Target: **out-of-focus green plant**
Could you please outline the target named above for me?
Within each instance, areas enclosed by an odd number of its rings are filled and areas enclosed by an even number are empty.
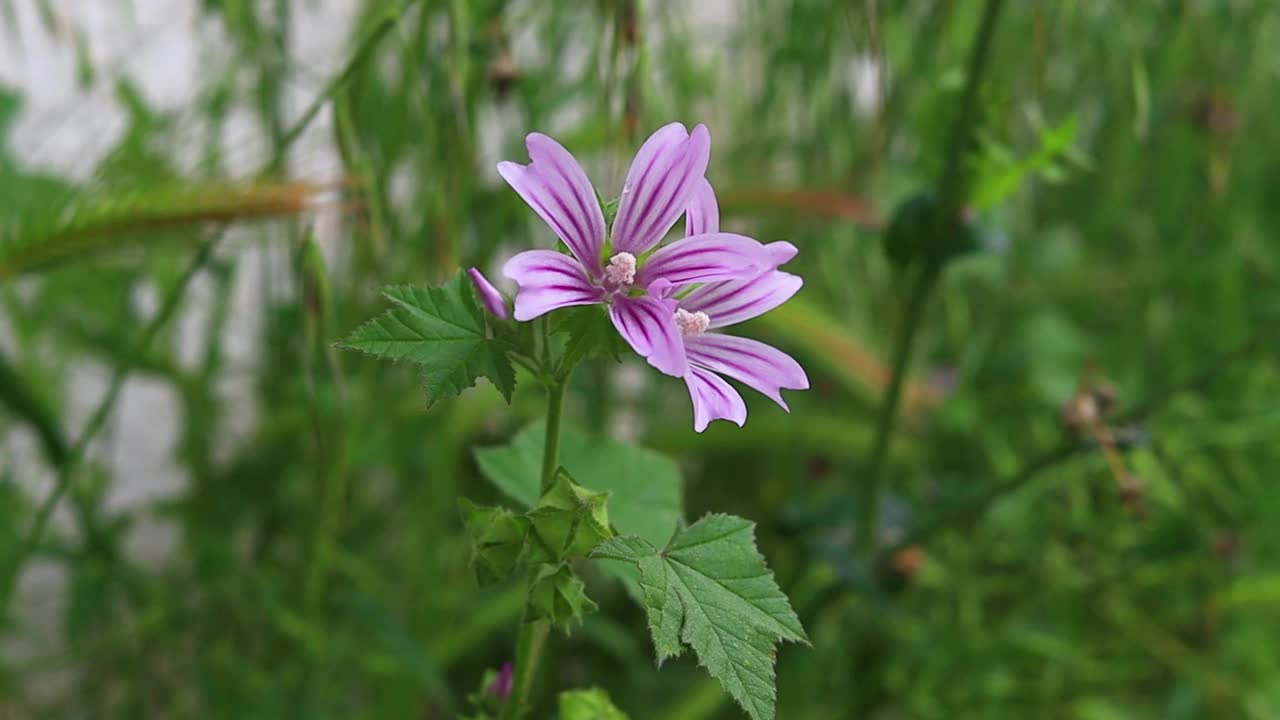
[[[580,154],[592,175],[617,186],[645,130],[673,118],[716,129],[711,170],[730,231],[796,244],[800,295],[744,329],[798,357],[814,387],[791,402],[792,415],[751,399],[748,425],[689,433],[684,388],[602,362],[582,365],[564,391],[564,411],[593,432],[564,430],[563,465],[577,481],[598,473],[570,439],[604,434],[649,446],[640,463],[663,463],[684,480],[679,518],[715,510],[753,519],[758,545],[814,647],[779,646],[777,712],[781,718],[1271,718],[1280,706],[1274,578],[1280,570],[1280,495],[1274,486],[1280,255],[1274,111],[1280,11],[1266,0],[1133,4],[1004,2],[978,83],[968,65],[986,4],[920,0],[897,3],[731,2],[723,9],[620,0],[584,4],[366,0],[355,9],[345,53],[320,67],[300,58],[315,3],[203,0],[196,11],[210,35],[190,105],[160,111],[126,62],[101,62],[88,12],[42,0],[0,0],[0,47],[65,50],[68,82],[118,105],[126,126],[86,181],[40,169],[39,153],[15,143],[25,97],[0,95],[0,517],[0,587],[12,587],[0,627],[0,716],[459,718],[490,699],[527,597],[520,582],[475,583],[458,497],[521,515],[536,505],[526,447],[545,402],[531,373],[519,371],[509,411],[491,387],[472,388],[428,411],[416,369],[335,352],[331,342],[385,308],[378,286],[441,284],[463,267],[491,268],[545,234],[490,168],[519,154],[526,132],[551,132]],[[581,565],[582,592],[601,608],[553,643],[530,701],[541,717],[735,718],[743,713],[691,657],[654,667],[647,618],[631,599],[641,569],[603,560]],[[894,210],[925,190],[939,200],[949,161],[966,180],[958,205],[973,250],[951,260],[920,306],[872,510],[864,499],[911,284],[882,251]],[[46,131],[100,141],[108,130],[71,104]],[[305,171],[317,138],[336,152],[332,177]],[[130,502],[147,471],[173,482],[165,497]],[[973,85],[969,138],[951,151],[956,113]],[[128,420],[147,394],[164,398],[143,433]],[[493,452],[504,449],[515,482],[491,484]],[[253,152],[235,138],[248,126],[263,143]],[[98,11],[130,17],[129,3],[105,3]],[[636,521],[610,506],[612,525]]]

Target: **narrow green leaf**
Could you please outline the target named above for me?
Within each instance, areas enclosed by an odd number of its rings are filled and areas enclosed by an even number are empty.
[[[694,649],[700,661],[754,720],[773,720],[775,713],[774,651],[776,641],[787,640],[809,643],[798,618],[755,547],[754,524],[735,516],[711,514],[676,535],[661,553],[638,538],[614,538],[603,543],[593,555],[597,558],[632,561],[639,567],[644,602],[659,661],[680,652],[680,641]]]
[[[69,450],[67,441],[63,436],[59,421],[53,411],[8,361],[4,355],[0,354],[0,408],[5,408],[18,419],[27,422],[40,438],[47,460],[56,467],[63,464],[66,460]]]
[[[1059,158],[1069,156],[1079,128],[1078,116],[1070,115],[1057,125],[1042,131],[1038,148],[1025,157],[1014,159],[1009,151],[989,139],[985,146],[985,151],[980,161],[971,201],[973,208],[980,211],[992,208],[1010,197],[1032,176],[1038,174],[1051,181],[1055,174],[1061,178],[1066,172],[1054,162]]]
[[[445,397],[455,396],[474,384],[475,379],[482,376],[488,378],[509,403],[515,384],[515,372],[503,350],[486,333],[485,316],[476,299],[470,282],[460,273],[444,285],[434,288],[395,286],[384,289],[384,295],[398,306],[356,329],[340,346],[395,360],[409,360],[422,366],[429,405]]]

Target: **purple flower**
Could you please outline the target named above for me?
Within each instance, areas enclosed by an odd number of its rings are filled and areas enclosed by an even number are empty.
[[[678,122],[660,128],[639,149],[627,174],[615,220],[609,232],[593,187],[573,155],[550,137],[535,133],[526,138],[531,164],[498,163],[499,173],[566,244],[573,256],[550,250],[525,251],[512,258],[502,271],[519,285],[514,308],[514,319],[525,322],[557,308],[595,304],[607,304],[613,324],[635,351],[664,373],[682,378],[691,370],[678,328],[673,320],[678,304],[666,295],[682,286],[756,276],[773,266],[777,250],[748,237],[713,230],[698,232],[653,251],[687,207],[703,184],[710,151],[710,135],[701,124],[690,133]]]
[[[802,278],[775,269],[795,256],[797,249],[789,243],[780,242],[767,245],[772,255],[774,268],[753,277],[704,284],[675,302],[675,324],[681,336],[689,367],[684,377],[693,403],[695,430],[701,433],[713,419],[726,419],[743,426],[747,413],[743,398],[721,375],[737,380],[757,390],[789,411],[780,389],[808,389],[809,381],[802,367],[790,356],[762,342],[712,331],[753,318],[779,306],[793,296],[803,284]],[[714,192],[704,180],[691,200],[688,210],[686,233],[714,233],[718,228],[718,209]]]
[[[503,321],[509,318],[505,299],[499,290],[491,284],[483,274],[476,268],[472,267],[467,271],[478,292],[480,298],[485,308],[493,315]]]
[[[513,666],[511,662],[507,660],[502,666],[499,672],[490,685],[488,689],[489,693],[495,697],[501,702],[505,702],[510,694],[512,689],[513,681]]]

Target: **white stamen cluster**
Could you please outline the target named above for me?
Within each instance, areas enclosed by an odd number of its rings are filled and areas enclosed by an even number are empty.
[[[681,335],[685,337],[699,336],[705,333],[709,327],[710,319],[706,312],[699,311],[691,313],[681,308],[676,310],[675,316],[675,320]]]
[[[620,252],[610,258],[608,265],[604,268],[604,283],[608,289],[617,290],[628,288],[633,284],[637,269],[637,261],[633,254],[626,252]]]

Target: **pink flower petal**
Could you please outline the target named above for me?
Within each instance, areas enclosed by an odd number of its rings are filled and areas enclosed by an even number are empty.
[[[477,268],[472,267],[467,271],[478,292],[479,297],[489,313],[505,321],[509,317],[505,299],[502,295]]]
[[[528,135],[526,142],[532,162],[527,166],[505,161],[498,164],[498,172],[556,233],[584,266],[598,277],[600,270],[600,254],[605,235],[604,219],[592,185],[574,157],[551,137],[537,133]]]
[[[663,278],[674,285],[710,282],[756,276],[773,268],[776,251],[749,237],[730,233],[712,233],[693,236],[672,242],[653,253],[637,273],[636,284],[643,286]]]
[[[696,186],[691,196],[686,212],[686,236],[714,233],[719,231],[719,215],[718,204],[714,189],[704,177]]]
[[[698,125],[690,135],[681,123],[672,123],[659,129],[643,144],[634,159],[626,177],[612,234],[612,241],[616,250],[640,255],[658,244],[685,210],[698,183],[705,175],[710,153],[710,134],[704,125]]]
[[[514,316],[517,321],[527,321],[560,307],[591,304],[602,301],[603,291],[591,284],[583,267],[572,258],[552,250],[533,250],[520,253],[510,259],[503,268],[503,274],[517,283],[519,287],[515,301]]]
[[[789,242],[783,241],[777,241],[768,244],[765,246],[768,251],[774,269],[788,262],[798,254],[798,248]]]
[[[756,317],[779,306],[791,298],[804,284],[800,277],[775,270],[756,277],[707,284],[700,287],[680,301],[680,306],[690,312],[705,312],[710,318],[710,328],[724,327]]]
[[[782,388],[800,390],[809,389],[809,381],[802,367],[790,356],[767,344],[748,338],[713,333],[685,339],[687,355],[692,367],[702,367],[735,379],[755,389],[776,402],[785,409],[790,410],[780,393]]]
[[[622,297],[616,299],[610,309],[610,315],[615,327],[632,348],[653,366],[664,373],[677,377],[683,376],[689,369],[682,340],[674,319],[676,304],[674,300],[651,297],[632,298]]]
[[[723,379],[709,370],[695,366],[691,366],[684,378],[690,393],[694,412],[694,424],[696,432],[703,432],[712,420],[723,419],[736,423],[740,427],[746,422],[747,410],[741,395]]]

